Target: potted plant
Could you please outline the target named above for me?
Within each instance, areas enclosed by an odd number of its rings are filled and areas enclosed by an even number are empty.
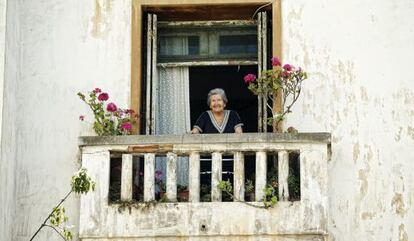
[[[94,119],[93,128],[95,132],[98,136],[117,135],[128,135],[132,133],[132,123],[133,125],[140,116],[131,109],[124,109],[118,108],[114,102],[105,103],[109,100],[109,94],[103,91],[99,88],[95,88],[86,95],[80,92],[77,94],[81,100],[85,102],[89,107],[92,111],[94,115]],[[79,118],[81,121],[85,121],[85,116],[80,114]]]
[[[177,187],[177,200],[180,202],[187,202],[189,199],[189,191],[187,186],[178,184]]]

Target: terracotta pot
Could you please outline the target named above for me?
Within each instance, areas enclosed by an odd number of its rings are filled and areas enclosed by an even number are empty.
[[[183,190],[185,191],[178,191],[177,193],[177,197],[178,201],[183,202],[187,202],[189,199],[189,191],[187,190]]]

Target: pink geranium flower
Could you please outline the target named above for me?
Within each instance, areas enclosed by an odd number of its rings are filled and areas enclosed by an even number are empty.
[[[100,93],[103,91],[99,88],[95,88],[93,92],[96,93]]]
[[[112,112],[116,112],[117,111],[117,107],[114,103],[110,102],[107,106],[107,111]]]
[[[289,78],[291,73],[287,71],[283,71],[281,74],[282,77],[285,78]]]
[[[101,101],[105,101],[109,99],[109,95],[108,94],[104,92],[105,93],[101,93],[98,97],[98,100]]]
[[[253,74],[247,74],[244,78],[245,83],[249,83],[254,81],[256,80],[256,76]]]
[[[125,122],[121,124],[121,129],[125,130],[129,130],[128,131],[132,129],[132,124],[129,122]]]
[[[285,64],[283,67],[283,69],[288,70],[286,71],[291,71],[292,70],[292,66],[289,64]]]
[[[281,62],[279,58],[275,57],[274,56],[271,60],[272,64],[272,66],[281,66]]]

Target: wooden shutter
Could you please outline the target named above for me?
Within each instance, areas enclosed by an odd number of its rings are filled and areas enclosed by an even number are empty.
[[[258,37],[258,77],[261,77],[262,71],[266,70],[268,61],[267,50],[267,12],[259,12],[258,17],[257,25]],[[267,132],[267,95],[263,94],[258,94],[258,132]]]
[[[158,75],[157,74],[157,16],[154,14],[147,14],[147,52],[146,67],[147,65],[146,74],[146,129],[146,135],[155,134],[155,113],[157,104],[156,101],[157,100],[156,96],[158,92],[157,79]]]

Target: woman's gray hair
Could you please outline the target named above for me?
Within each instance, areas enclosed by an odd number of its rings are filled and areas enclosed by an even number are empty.
[[[226,104],[228,103],[228,99],[227,98],[224,90],[220,88],[216,88],[211,90],[210,90],[208,94],[207,101],[207,105],[210,106],[210,104],[211,96],[216,95],[220,95],[224,103]]]

